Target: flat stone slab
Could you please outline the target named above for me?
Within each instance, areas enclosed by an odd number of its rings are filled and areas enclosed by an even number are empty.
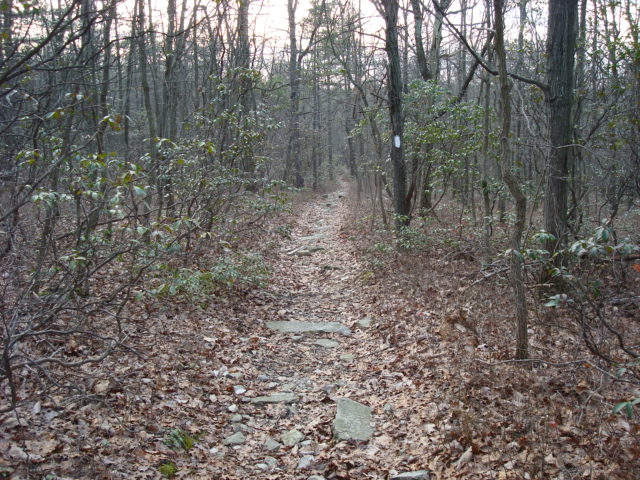
[[[288,255],[305,256],[309,256],[316,252],[326,250],[322,247],[318,246],[314,246],[304,245],[305,246],[298,247],[285,253]]]
[[[322,233],[312,235],[298,238],[299,242],[304,242],[306,243],[313,242],[327,238],[327,235]]]
[[[372,436],[375,430],[371,427],[372,419],[371,408],[347,398],[338,398],[336,402],[337,406],[336,416],[333,422],[334,437],[340,441],[345,440],[368,441]]]
[[[390,477],[390,480],[429,480],[429,472],[425,470],[418,470],[420,471],[407,472],[401,473]]]
[[[283,333],[341,333],[348,336],[351,332],[346,326],[338,322],[316,322],[294,321],[272,321],[266,323],[268,328]]]
[[[325,348],[335,348],[339,346],[339,342],[329,339],[318,339],[314,344]]]
[[[271,395],[255,397],[250,399],[250,403],[257,404],[289,403],[293,403],[298,401],[298,397],[294,394],[290,392],[283,392],[281,393],[275,393]]]

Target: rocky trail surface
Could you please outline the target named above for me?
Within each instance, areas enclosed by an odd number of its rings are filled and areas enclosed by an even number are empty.
[[[360,271],[351,245],[342,229],[348,212],[344,192],[334,192],[305,207],[299,216],[290,240],[285,244],[274,277],[287,280],[270,286],[270,314],[264,321],[263,337],[249,337],[246,342],[256,342],[256,348],[242,366],[243,374],[233,387],[237,396],[227,410],[233,413],[220,449],[214,449],[227,476],[235,478],[300,478],[314,480],[342,477],[349,471],[356,476],[368,477],[366,463],[381,453],[372,438],[384,421],[385,401],[369,384],[370,367],[361,357],[367,357],[373,347],[369,332],[374,326],[371,318],[363,315],[361,285],[357,278]],[[392,471],[390,478],[428,479],[427,471],[403,472]],[[259,348],[262,340],[268,348]]]

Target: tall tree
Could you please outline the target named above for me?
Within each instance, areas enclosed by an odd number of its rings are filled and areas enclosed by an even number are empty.
[[[554,253],[566,240],[568,184],[569,165],[568,164],[572,134],[572,125],[571,121],[574,96],[574,70],[576,47],[578,8],[578,0],[550,0],[548,8],[548,29],[546,46],[547,64],[547,101],[549,108],[549,129],[550,149],[544,206],[544,219],[545,229],[556,237],[556,241],[548,243],[547,248]]]
[[[501,120],[500,143],[500,167],[503,179],[515,201],[516,207],[516,219],[511,236],[510,261],[510,271],[516,306],[516,359],[526,359],[528,355],[527,311],[523,271],[520,252],[526,217],[526,197],[517,179],[510,166],[511,150],[509,138],[511,131],[511,108],[510,87],[507,69],[507,63],[504,38],[504,0],[494,0],[495,36],[495,46],[498,63],[498,75],[500,91]]]
[[[407,197],[406,174],[406,167],[403,146],[404,121],[402,103],[402,77],[400,63],[400,55],[398,43],[398,15],[399,5],[397,0],[381,0],[377,6],[385,21],[385,48],[387,55],[387,75],[388,105],[391,129],[391,152],[390,156],[393,169],[393,191],[396,229],[409,224],[410,205]]]

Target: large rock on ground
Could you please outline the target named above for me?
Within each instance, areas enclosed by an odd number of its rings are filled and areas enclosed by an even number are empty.
[[[368,441],[375,432],[371,426],[372,420],[371,408],[347,398],[340,398],[336,400],[337,406],[336,416],[333,422],[333,428],[334,436],[338,441],[345,440]]]
[[[271,321],[266,324],[268,328],[283,333],[341,333],[348,336],[351,332],[346,326],[338,322],[318,322],[296,321]]]

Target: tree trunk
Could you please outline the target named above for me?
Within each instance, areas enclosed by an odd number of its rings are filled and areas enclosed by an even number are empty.
[[[549,0],[547,44],[547,81],[548,85],[547,100],[549,109],[550,151],[544,206],[544,216],[545,230],[556,237],[556,241],[547,243],[547,249],[553,253],[566,243],[567,219],[568,171],[569,146],[572,132],[571,119],[573,101],[574,61],[576,46],[576,35],[578,0]]]
[[[516,305],[516,359],[524,359],[528,358],[527,310],[523,272],[521,258],[521,240],[525,225],[526,213],[526,197],[508,163],[510,158],[510,145],[509,138],[511,125],[510,87],[507,72],[505,47],[504,45],[503,0],[494,0],[495,30],[496,34],[495,44],[498,63],[502,125],[501,130],[500,149],[502,177],[516,203],[516,219],[511,238],[510,268],[512,285],[514,289],[514,298]]]
[[[287,181],[293,167],[295,171],[294,187],[299,188],[304,187],[304,178],[302,175],[302,167],[300,155],[299,108],[299,93],[300,85],[298,61],[298,54],[296,32],[296,24],[295,15],[298,3],[298,0],[288,0],[288,13],[289,29],[290,51],[289,71],[290,93],[290,102],[289,137],[286,154],[285,177]]]
[[[398,44],[398,33],[397,29],[398,11],[398,0],[382,0],[383,13],[385,22],[385,46],[388,62],[387,68],[388,74],[388,103],[392,134],[391,143],[391,161],[393,168],[394,205],[396,217],[395,222],[396,228],[400,228],[409,224],[409,202],[407,198],[406,173],[403,145],[403,137],[404,121],[402,108],[402,77],[400,65],[400,54]]]

